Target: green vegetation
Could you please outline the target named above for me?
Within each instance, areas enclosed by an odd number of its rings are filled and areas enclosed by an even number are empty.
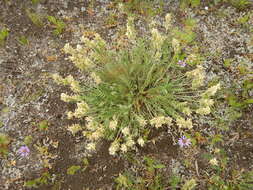
[[[0,119],[0,128],[4,126],[2,125],[4,125],[2,121]]]
[[[132,14],[139,14],[144,15],[150,17],[154,16],[158,14],[162,13],[163,1],[161,0],[156,1],[148,0],[127,0],[129,1],[121,0],[115,0],[115,3],[120,5],[122,10],[131,15]]]
[[[185,190],[193,190],[196,186],[197,184],[195,179],[184,180],[184,184],[183,181],[180,177],[176,175],[172,175],[169,179],[166,179],[166,178],[162,172],[162,168],[166,167],[165,166],[157,161],[149,157],[144,157],[143,160],[145,162],[141,162],[137,164],[138,171],[136,172],[126,172],[123,174],[119,174],[119,175],[115,180],[115,188],[118,190],[166,190],[168,189],[175,190],[181,187],[180,189]]]
[[[21,36],[18,40],[21,45],[28,45],[29,44],[29,40],[24,36]]]
[[[46,185],[49,184],[52,177],[48,172],[46,172],[42,174],[41,177],[39,177],[35,179],[27,181],[24,184],[24,186],[30,188],[36,188],[42,185]]]
[[[26,13],[28,17],[31,21],[32,23],[38,27],[43,27],[44,25],[43,21],[43,17],[40,15],[36,13],[31,11],[32,10],[27,9],[26,12]]]
[[[229,3],[231,3],[231,5],[240,10],[242,10],[250,7],[251,4],[252,6],[252,1],[248,0],[229,0]]]
[[[8,40],[8,48],[3,49],[4,62],[0,61],[6,71],[8,83],[0,86],[0,129],[5,131],[10,124],[7,119],[12,118],[11,124],[24,118],[26,136],[17,137],[15,133],[0,134],[0,158],[5,158],[3,167],[19,169],[19,164],[33,164],[38,158],[38,166],[43,168],[39,177],[25,182],[23,187],[33,189],[42,186],[46,189],[59,190],[68,186],[72,178],[84,179],[88,175],[98,176],[98,189],[105,189],[101,180],[114,179],[113,189],[122,190],[253,190],[253,170],[249,168],[250,162],[252,137],[251,126],[253,81],[251,64],[253,55],[250,48],[253,44],[253,38],[249,39],[252,21],[252,0],[174,0],[170,3],[166,0],[115,0],[101,4],[94,0],[90,0],[82,9],[82,14],[94,18],[104,16],[103,22],[96,22],[96,26],[89,21],[87,26],[83,26],[74,37],[83,34],[80,40],[71,40],[70,35],[64,35],[68,23],[74,32],[80,20],[74,23],[68,22],[78,18],[68,10],[70,6],[64,12],[63,17],[42,15],[31,9],[26,9],[26,15],[40,32],[45,24],[47,28],[51,28],[52,35],[27,36],[24,31],[30,34],[34,27],[21,30],[0,28],[0,45],[4,45],[9,38],[9,31],[17,33],[16,41],[18,57],[37,45],[38,40],[49,39],[48,48],[42,49],[47,42],[34,51],[43,60],[51,63],[41,65],[40,70],[48,77],[50,69],[63,75],[53,74],[52,78],[60,85],[68,86],[70,90],[53,86],[46,81],[41,85],[30,81],[28,88],[24,88],[27,83],[19,82],[23,77],[28,80],[33,77],[23,65],[15,70],[14,65],[8,65],[4,57],[11,57],[7,49],[15,47]],[[73,68],[55,66],[51,62],[61,61],[64,56],[56,53],[63,42],[54,36],[60,37],[77,47],[66,44],[62,50],[68,55],[68,59],[79,69],[77,74]],[[65,102],[52,108],[57,111],[50,117],[50,111],[39,113],[44,108],[48,108],[48,102],[53,102],[61,89],[70,93],[61,93],[61,100]],[[31,147],[31,156],[22,156],[17,150],[20,144]],[[42,3],[46,10],[49,5],[40,0],[31,0],[24,4],[34,8],[41,8],[37,4]],[[64,144],[70,142],[73,155],[66,155]],[[15,26],[15,19],[10,19],[2,26],[11,27]],[[39,103],[39,109],[22,114],[20,110],[28,110]],[[66,110],[60,108],[70,108],[66,113],[68,120],[58,121]],[[72,125],[54,129],[50,126],[57,126],[61,123],[70,123]],[[82,189],[91,188],[92,183],[80,183]],[[12,97],[8,94],[20,89],[25,91]],[[110,142],[108,153],[104,149],[104,139]],[[181,146],[182,137],[190,141],[187,146]],[[11,0],[5,0],[7,8],[16,4]],[[223,32],[232,39],[216,37]],[[70,139],[69,134],[61,135],[63,129],[77,139]],[[97,33],[90,30],[95,30],[106,36],[107,42]],[[21,179],[7,179],[20,185]],[[31,64],[27,69],[33,68],[37,72],[36,64]],[[172,11],[162,19],[163,11]],[[54,175],[55,171],[64,171],[59,175]],[[17,113],[19,103],[23,104]],[[1,25],[5,19],[0,17]],[[38,136],[31,135],[34,130]],[[42,103],[40,97],[45,94]],[[122,24],[127,19],[126,27]],[[98,12],[106,8],[106,12]],[[38,113],[38,117],[30,116]],[[50,122],[42,118],[50,118]],[[171,8],[170,4],[178,6]],[[28,124],[33,128],[27,129]],[[137,26],[141,31],[136,31]],[[64,164],[59,168],[55,167]]]
[[[192,129],[191,113],[195,112],[202,115],[210,114],[210,108],[213,104],[211,97],[215,95],[216,91],[220,88],[219,84],[211,87],[205,91],[198,89],[203,85],[204,75],[203,68],[198,65],[194,70],[187,70],[184,61],[186,56],[182,50],[183,44],[192,43],[192,38],[189,39],[187,34],[192,33],[191,31],[195,24],[195,20],[186,20],[186,33],[178,31],[172,30],[172,33],[159,33],[157,29],[151,29],[151,38],[136,38],[136,36],[132,18],[128,18],[127,31],[126,35],[131,43],[118,51],[110,50],[107,46],[106,42],[96,33],[93,40],[85,37],[82,38],[84,45],[80,45],[75,49],[66,44],[64,49],[66,53],[71,54],[73,63],[82,70],[89,73],[94,84],[89,87],[78,82],[71,76],[63,78],[58,75],[53,76],[56,81],[60,84],[69,85],[76,95],[70,96],[62,93],[62,100],[68,102],[77,102],[77,108],[75,112],[68,112],[68,118],[78,118],[87,117],[88,125],[86,130],[83,130],[83,135],[90,140],[89,149],[94,149],[95,145],[100,138],[103,138],[114,141],[108,151],[113,155],[119,151],[125,152],[130,149],[134,148],[136,144],[143,146],[152,127],[158,128],[165,125],[170,126],[173,119],[180,128]],[[70,131],[74,134],[83,129],[79,124],[68,127]],[[171,17],[167,14],[164,27],[169,31]],[[83,52],[88,52],[88,56],[84,55]],[[191,59],[190,63],[195,62]]]
[[[41,130],[47,130],[49,125],[48,122],[49,121],[44,120],[42,121],[38,124],[38,128]]]
[[[9,151],[9,150],[8,146],[10,142],[10,139],[6,134],[0,133],[0,157],[5,156],[3,157],[7,156],[7,155]]]
[[[165,180],[162,176],[158,171],[163,168],[166,167],[155,160],[149,157],[146,157],[142,160],[144,160],[144,165],[142,165],[142,169],[144,170],[143,175],[135,176],[134,174],[127,172],[125,174],[121,174],[115,179],[116,185],[116,189],[119,190],[142,190],[146,189],[151,190],[165,190],[164,180]]]
[[[36,4],[35,5],[41,2],[39,1],[41,0],[31,0],[32,4]]]
[[[0,30],[0,46],[4,45],[5,41],[9,35],[9,30],[6,28],[4,28]]]
[[[237,88],[232,88],[228,90],[227,100],[229,105],[233,107],[234,108],[246,108],[248,105],[253,104],[253,100],[249,93],[249,91],[253,89],[253,78],[249,78],[244,80],[242,86],[238,88],[238,85]],[[236,91],[240,91],[240,94],[235,94]]]
[[[201,2],[201,0],[180,0],[180,7],[183,8],[191,7],[194,8],[199,6]]]
[[[50,23],[53,24],[54,29],[55,28],[53,32],[53,34],[57,36],[63,33],[64,30],[66,26],[64,22],[62,20],[58,19],[57,19],[53,16],[48,16],[47,18]]]
[[[70,175],[74,175],[77,171],[81,169],[81,166],[74,165],[72,166],[71,167],[67,169],[67,174]]]
[[[26,136],[24,140],[24,144],[26,145],[30,145],[32,143],[33,139],[34,138],[30,135],[28,136]]]

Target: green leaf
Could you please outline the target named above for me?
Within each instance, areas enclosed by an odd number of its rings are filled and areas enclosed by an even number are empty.
[[[74,175],[81,167],[77,165],[75,165],[71,166],[71,167],[67,169],[67,174],[70,175]]]
[[[158,165],[154,165],[154,168],[159,169],[165,168],[165,165],[161,164],[156,164]]]
[[[38,185],[37,186],[37,181],[35,180],[29,180],[28,182],[27,180],[24,184],[25,187],[29,187],[30,188],[35,187],[35,189]]]
[[[40,122],[38,127],[39,127],[40,130],[47,130],[49,125],[48,126],[48,121],[46,120],[44,120]]]
[[[26,136],[24,140],[24,142],[26,145],[30,145],[32,142],[33,138],[30,134],[29,136]]]

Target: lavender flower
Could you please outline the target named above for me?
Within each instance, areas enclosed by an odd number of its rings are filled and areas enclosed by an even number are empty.
[[[178,141],[178,143],[181,148],[190,146],[191,144],[191,143],[190,139],[189,139],[184,136],[182,136]]]
[[[30,149],[26,146],[21,146],[18,150],[17,152],[21,155],[19,156],[26,157],[29,155],[30,151]]]
[[[176,63],[181,67],[185,67],[186,66],[186,62],[181,60],[180,60]]]

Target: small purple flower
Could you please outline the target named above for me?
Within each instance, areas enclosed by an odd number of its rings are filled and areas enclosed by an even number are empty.
[[[179,138],[178,143],[181,148],[190,146],[191,144],[191,140],[185,137],[186,136],[181,136],[183,137]]]
[[[176,63],[181,67],[185,67],[186,66],[186,62],[181,60],[180,60]]]
[[[30,149],[26,146],[22,146],[18,149],[18,153],[21,155],[19,156],[26,157],[29,155],[30,152]]]

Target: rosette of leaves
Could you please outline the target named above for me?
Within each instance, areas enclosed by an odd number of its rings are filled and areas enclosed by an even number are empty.
[[[0,133],[0,157],[3,156],[7,156],[7,155],[9,151],[8,144],[9,146],[10,140],[10,139],[6,134]]]
[[[220,85],[209,88],[206,92],[202,93],[199,89],[203,82],[204,78],[203,68],[200,66],[190,72],[188,66],[183,67],[177,63],[182,59],[184,59],[184,55],[180,48],[179,40],[174,39],[169,33],[161,34],[155,29],[151,30],[151,37],[136,37],[133,25],[133,20],[129,20],[132,22],[128,22],[126,35],[129,39],[127,44],[118,43],[120,48],[116,50],[107,45],[97,33],[92,40],[83,36],[82,40],[86,45],[78,45],[76,49],[67,44],[64,49],[66,53],[70,54],[69,59],[79,68],[90,75],[94,83],[90,85],[80,83],[71,77],[63,78],[57,75],[53,77],[58,83],[69,85],[75,94],[71,96],[62,93],[62,99],[67,102],[77,102],[77,108],[75,112],[69,112],[67,117],[86,118],[87,122],[87,126],[82,126],[76,125],[69,128],[74,134],[78,131],[83,130],[83,133],[91,143],[88,146],[89,149],[95,149],[95,144],[101,137],[113,141],[109,150],[110,154],[114,155],[118,151],[126,152],[137,144],[143,146],[147,138],[149,131],[154,127],[158,128],[164,125],[171,126],[174,119],[180,128],[192,129],[191,113],[195,111],[196,113],[205,114],[210,113],[210,107],[214,102],[208,98],[214,95]]]

